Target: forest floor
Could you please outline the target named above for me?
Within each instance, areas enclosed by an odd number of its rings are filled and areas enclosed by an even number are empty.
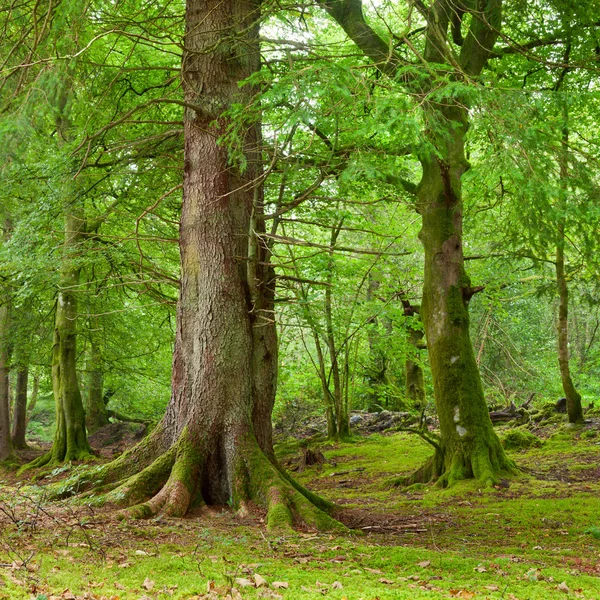
[[[8,472],[0,472],[0,599],[134,600],[244,598],[362,600],[439,598],[525,600],[560,598],[600,600],[600,437],[595,429],[567,429],[560,427],[537,432],[546,438],[542,447],[509,452],[521,470],[520,476],[493,489],[480,489],[475,482],[465,482],[444,490],[431,486],[401,489],[389,486],[391,477],[412,472],[431,452],[421,439],[403,433],[376,434],[348,443],[319,445],[328,463],[294,474],[302,483],[339,505],[338,518],[354,531],[347,535],[332,535],[306,530],[284,535],[268,533],[260,512],[242,520],[225,507],[200,510],[184,519],[122,520],[114,511],[64,502],[48,502],[44,497],[45,479],[36,487]],[[295,439],[278,445],[279,458],[292,466],[301,449]]]

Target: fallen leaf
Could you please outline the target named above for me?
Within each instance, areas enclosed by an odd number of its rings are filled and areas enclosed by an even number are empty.
[[[557,591],[558,590],[567,594],[570,592],[570,591],[566,583],[567,582],[562,581],[557,587]]]
[[[499,587],[496,585],[489,585],[484,587],[490,591],[499,591]]]
[[[255,583],[252,581],[248,579],[244,578],[236,578],[234,582],[236,586],[241,588],[250,587],[255,587]]]
[[[150,591],[154,588],[155,584],[156,583],[148,578],[146,578],[143,583],[142,586],[142,587],[148,591]]]
[[[451,588],[450,592],[450,596],[464,600],[470,600],[475,597],[476,594],[467,590],[452,590]]]
[[[419,567],[424,568],[428,567],[431,563],[431,561],[430,560],[426,560],[418,563],[417,564]]]
[[[288,589],[289,587],[289,583],[287,582],[279,581],[275,581],[271,584],[274,589]]]
[[[389,585],[394,584],[394,581],[384,578],[380,578],[379,581],[381,583]]]
[[[331,584],[331,589],[343,589],[343,587],[342,583],[338,581],[334,581],[332,585]]]
[[[260,575],[256,573],[254,575],[254,582],[256,587],[259,588],[264,587],[268,587],[268,583],[266,579]]]
[[[484,567],[480,565],[473,570],[480,573],[488,572],[486,571],[488,570]]]

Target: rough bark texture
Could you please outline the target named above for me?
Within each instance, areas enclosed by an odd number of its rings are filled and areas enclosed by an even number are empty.
[[[27,365],[19,366],[17,370],[17,378],[15,396],[15,402],[13,418],[12,441],[14,449],[27,449],[26,439],[27,417],[27,399],[28,377],[29,370]]]
[[[461,178],[469,166],[465,157],[464,146],[468,123],[468,100],[455,93],[440,101],[440,92],[431,71],[420,79],[401,77],[410,92],[416,95],[424,110],[425,130],[431,148],[422,150],[419,158],[423,170],[422,179],[416,189],[417,209],[422,218],[421,238],[425,254],[423,299],[421,313],[426,333],[436,404],[440,422],[441,440],[432,459],[409,480],[423,481],[438,478],[443,485],[462,478],[475,477],[490,485],[497,481],[500,472],[512,470],[513,466],[506,456],[492,427],[469,334],[468,302],[474,291],[465,272],[462,245],[462,207]],[[422,57],[433,69],[437,63],[453,69],[456,80],[467,80],[480,75],[497,38],[501,25],[501,0],[491,0],[474,8],[465,7],[472,17],[458,56],[451,46],[448,34],[452,15],[456,12],[447,0],[434,0],[427,13],[426,47]],[[403,61],[370,27],[364,19],[360,0],[320,0],[324,7],[368,57],[372,59],[383,74],[393,76]],[[428,96],[434,89],[438,97],[433,101]]]
[[[142,517],[160,513],[178,516],[201,504],[230,505],[244,511],[251,501],[267,509],[267,524],[272,528],[292,525],[296,518],[322,529],[340,526],[325,513],[332,506],[299,486],[278,466],[273,457],[269,418],[273,402],[276,356],[272,312],[272,272],[258,269],[265,247],[252,241],[254,216],[261,212],[259,135],[257,123],[247,123],[243,151],[248,163],[244,172],[231,162],[226,148],[216,142],[230,123],[219,114],[234,101],[247,102],[253,89],[237,85],[259,68],[258,35],[259,3],[248,0],[188,0],[183,78],[186,103],[198,105],[198,111],[187,110],[185,122],[185,162],[183,203],[180,227],[180,245],[182,269],[172,381],[172,396],[163,419],[147,439],[111,464],[92,470],[77,479],[78,490],[97,483],[107,500],[131,506],[133,514]],[[74,486],[68,481],[64,491]]]
[[[109,417],[103,394],[104,378],[104,374],[102,370],[102,363],[100,350],[96,341],[92,339],[91,343],[90,356],[88,364],[88,387],[85,404],[85,420],[87,432],[90,434],[94,432],[98,429],[109,424]]]

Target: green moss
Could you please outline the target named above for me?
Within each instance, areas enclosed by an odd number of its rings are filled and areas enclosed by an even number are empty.
[[[504,447],[511,450],[520,450],[535,447],[540,447],[543,445],[543,441],[538,437],[525,429],[520,428],[510,430],[503,435],[501,441]]]
[[[268,511],[266,521],[268,530],[272,531],[291,530],[293,520],[291,511],[284,502],[278,502],[271,506]]]
[[[463,298],[462,288],[457,286],[450,286],[447,299],[447,308],[450,319],[452,323],[468,326],[469,320],[468,311]]]

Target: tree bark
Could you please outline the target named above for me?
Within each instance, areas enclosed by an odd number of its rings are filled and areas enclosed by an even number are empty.
[[[85,425],[85,414],[76,370],[77,348],[77,289],[80,279],[80,268],[77,263],[76,255],[84,238],[86,222],[82,208],[72,205],[65,209],[65,230],[59,290],[55,308],[55,323],[52,353],[52,383],[55,402],[56,428],[52,447],[50,451],[27,465],[22,470],[39,467],[56,465],[71,461],[85,460],[93,456],[88,443]]]
[[[558,215],[556,246],[556,278],[559,300],[557,330],[558,336],[558,359],[562,385],[567,402],[567,415],[570,423],[580,423],[584,420],[581,397],[572,380],[570,368],[569,335],[568,321],[569,317],[569,293],[565,269],[565,237],[568,184],[568,129],[567,124],[568,112],[565,107],[565,122],[562,136],[560,161],[560,186],[557,210]]]
[[[142,517],[160,513],[177,517],[202,504],[230,505],[244,511],[251,501],[267,509],[267,523],[270,528],[291,526],[296,518],[322,529],[340,526],[324,512],[332,507],[294,482],[274,461],[268,422],[275,382],[272,367],[261,364],[265,357],[275,365],[273,331],[257,332],[271,309],[273,283],[269,270],[258,272],[252,256],[253,215],[260,209],[261,164],[259,126],[255,119],[245,123],[241,143],[246,166],[239,165],[219,141],[232,122],[221,113],[235,102],[249,103],[255,91],[251,86],[239,87],[239,82],[256,72],[260,65],[258,39],[259,3],[255,0],[187,0],[186,31],[182,77],[187,105],[197,105],[198,111],[186,110],[183,201],[180,225],[181,279],[172,380],[172,395],[164,417],[149,437],[114,462],[78,479],[79,489],[101,479],[109,501],[132,506],[132,514]]]
[[[9,383],[10,359],[10,333],[9,300],[8,294],[1,294],[0,297],[0,462],[8,460],[13,457],[13,450],[10,432],[10,406]]]
[[[423,340],[425,333],[423,329],[412,327],[409,323],[408,328],[409,342],[413,349],[413,354],[408,357],[405,362],[406,390],[406,394],[411,402],[413,407],[419,410],[425,409],[426,404],[426,400],[423,369],[419,361],[419,356],[421,349],[425,347]],[[405,295],[401,299],[405,316],[411,318],[418,318],[420,311],[420,306],[412,305]]]
[[[100,428],[109,424],[109,418],[103,392],[104,380],[104,374],[102,370],[102,366],[101,353],[97,341],[92,338],[88,366],[88,387],[85,406],[85,420],[87,432],[91,434]]]
[[[425,132],[430,148],[421,147],[419,158],[422,168],[422,178],[415,191],[418,211],[422,218],[421,238],[425,255],[423,295],[421,314],[426,334],[437,410],[440,422],[441,441],[433,458],[407,481],[427,481],[438,478],[443,486],[458,479],[474,477],[491,486],[496,482],[501,471],[511,471],[514,467],[505,455],[491,424],[469,333],[468,303],[474,291],[465,272],[462,245],[462,205],[461,178],[469,166],[465,156],[464,146],[468,123],[469,99],[457,92],[440,100],[440,89],[436,86],[434,68],[441,63],[454,70],[454,79],[465,81],[479,76],[497,39],[501,26],[501,0],[489,0],[485,5],[466,9],[472,17],[458,56],[450,44],[448,34],[450,19],[455,11],[447,0],[433,0],[427,14],[426,43],[422,58],[429,66],[423,77],[414,79],[404,74],[399,77],[408,91],[414,94],[424,110]],[[384,75],[394,78],[404,61],[365,21],[360,0],[320,0],[323,6]],[[437,98],[433,101],[428,94],[435,90]]]
[[[15,397],[15,402],[13,418],[12,441],[14,448],[21,449],[25,449],[28,447],[26,441],[27,415],[27,402],[28,380],[29,369],[27,365],[21,365],[17,367],[17,377]]]
[[[328,284],[325,288],[324,309],[326,332],[325,339],[330,356],[331,370],[331,377],[333,381],[333,405],[336,424],[336,430],[335,439],[346,439],[350,437],[349,411],[344,395],[342,377],[340,368],[333,321],[332,288],[335,269],[334,250],[343,222],[343,218],[336,226],[332,228],[330,242],[329,257],[327,265],[327,275],[326,280]],[[345,386],[350,383],[346,379]]]

